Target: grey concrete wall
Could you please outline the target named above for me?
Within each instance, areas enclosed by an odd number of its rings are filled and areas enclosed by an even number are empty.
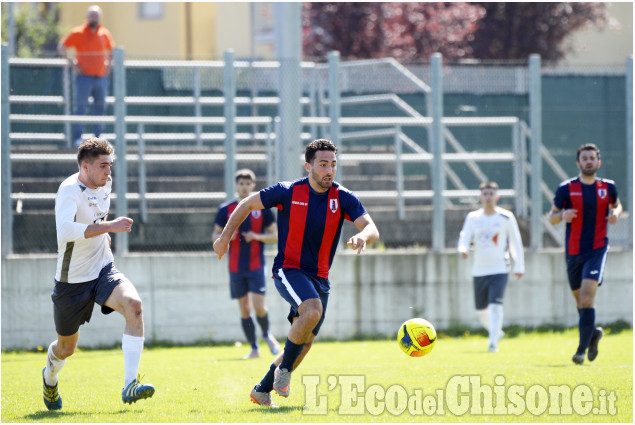
[[[458,324],[478,327],[474,310],[470,259],[462,260],[453,252],[436,254],[423,250],[407,249],[354,255],[350,250],[340,250],[330,276],[333,287],[321,336],[342,339],[358,334],[394,334],[401,323],[410,317],[424,317],[441,329]],[[227,262],[219,262],[210,254],[135,254],[115,259],[116,265],[136,286],[143,300],[147,340],[187,343],[203,340],[228,341],[243,340],[236,301],[229,299]],[[29,348],[48,345],[55,337],[51,295],[56,258],[48,256],[18,256],[2,259],[1,327],[2,349]],[[519,282],[510,278],[505,297],[505,325],[514,324],[524,325],[557,324],[571,326],[577,323],[577,314],[567,282],[564,255],[559,249],[534,253],[526,252],[526,275]],[[596,296],[597,321],[601,323],[621,319],[633,323],[633,250],[614,250],[609,252],[604,284]],[[112,345],[120,341],[124,326],[124,319],[116,313],[104,317],[97,305],[90,323],[81,328],[80,346]],[[269,307],[272,331],[282,339],[286,334],[288,306],[282,299],[269,278],[267,303]],[[272,255],[267,255],[267,264],[272,264]]]

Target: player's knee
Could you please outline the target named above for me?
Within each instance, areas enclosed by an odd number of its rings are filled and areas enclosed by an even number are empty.
[[[62,360],[66,359],[74,354],[76,348],[76,344],[59,344],[56,351],[55,356]]]
[[[594,301],[592,296],[588,295],[581,295],[580,298],[579,303],[579,307],[583,309],[586,308],[592,308],[594,305]]]
[[[142,301],[137,298],[131,298],[126,301],[126,316],[130,318],[142,318],[143,308]]]
[[[309,308],[306,310],[305,315],[306,319],[316,324],[318,323],[322,315],[322,310],[321,306],[317,306],[315,307]]]

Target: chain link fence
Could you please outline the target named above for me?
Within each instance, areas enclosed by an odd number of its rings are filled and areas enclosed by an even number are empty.
[[[232,68],[221,61],[130,61],[125,61],[126,116],[127,176],[112,175],[127,180],[129,214],[136,222],[128,241],[131,252],[176,251],[210,251],[214,216],[220,204],[227,198],[226,167],[251,168],[257,176],[256,191],[276,182],[283,171],[301,178],[303,146],[317,137],[331,137],[332,130],[327,119],[331,113],[328,64],[302,62],[296,82],[283,80],[279,62],[234,61]],[[396,161],[402,155],[423,158],[432,151],[426,125],[379,123],[384,118],[424,118],[430,116],[430,67],[428,63],[401,64],[391,59],[339,63],[340,117],[352,119],[339,127],[339,182],[358,194],[380,228],[383,244],[389,247],[430,246],[432,201],[421,193],[432,190],[430,161],[419,159]],[[576,175],[575,151],[581,143],[594,142],[603,150],[601,176],[613,179],[625,189],[628,176],[623,154],[626,137],[625,67],[582,68],[542,70],[543,144],[569,175]],[[526,63],[462,63],[443,66],[443,116],[456,119],[458,124],[445,127],[446,153],[498,154],[513,151],[513,129],[505,125],[467,125],[472,119],[514,117],[526,123],[529,119],[528,72]],[[12,161],[14,253],[56,252],[54,194],[63,179],[78,170],[68,139],[68,125],[62,121],[34,122],[16,119],[11,122],[12,155],[37,155],[31,159]],[[11,114],[63,116],[71,111],[72,87],[64,89],[72,77],[69,70],[55,60],[11,60]],[[466,212],[478,206],[474,191],[483,178],[497,181],[511,195],[514,161],[463,161],[446,162],[447,189],[472,191],[470,196],[449,197],[446,203],[446,247],[454,246]],[[276,143],[284,137],[276,120],[284,108],[280,88],[287,84],[298,84],[297,117],[302,120],[297,139],[284,156]],[[550,169],[543,166],[545,184],[554,191],[561,179]],[[227,115],[228,98],[235,104],[233,126],[219,120]],[[228,140],[234,144],[236,164],[227,161]],[[513,210],[516,204],[513,196],[505,195],[500,204]],[[113,124],[107,124],[103,138],[115,140]],[[113,115],[113,88],[111,84],[106,115]],[[356,231],[353,225],[345,225],[343,237]],[[228,71],[234,86],[234,92],[227,92]],[[397,199],[398,189],[407,195]]]

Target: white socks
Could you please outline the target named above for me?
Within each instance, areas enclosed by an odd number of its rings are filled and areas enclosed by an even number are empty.
[[[501,304],[493,303],[488,305],[489,315],[489,334],[490,344],[497,346],[501,331],[502,331],[503,319],[503,305]]]
[[[124,356],[125,367],[124,388],[137,378],[141,356],[144,345],[144,337],[140,337],[124,334],[122,338],[122,349]]]
[[[485,329],[489,330],[489,312],[487,308],[479,310],[476,310],[476,312],[478,319],[481,324]]]
[[[59,372],[65,364],[66,360],[60,360],[53,352],[53,346],[54,342],[50,344],[48,350],[47,363],[46,367],[44,371],[44,377],[45,381],[48,386],[55,386],[57,383],[57,376]]]

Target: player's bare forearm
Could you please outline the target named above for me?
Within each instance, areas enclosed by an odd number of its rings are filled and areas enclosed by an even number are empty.
[[[231,215],[219,238],[214,241],[213,247],[215,252],[218,256],[219,260],[227,253],[230,241],[235,232],[243,221],[245,220],[252,210],[259,209],[264,209],[259,192],[258,192],[251,195],[239,202],[236,208]]]
[[[347,242],[347,244],[358,251],[360,255],[365,249],[366,245],[370,244],[379,239],[379,233],[377,228],[373,221],[368,214],[366,214],[356,219],[354,223],[360,231],[359,233],[351,237]]]
[[[112,221],[106,221],[93,224],[89,225],[84,232],[84,236],[86,239],[90,238],[106,233],[113,233],[130,232],[133,224],[133,219],[126,217],[120,217]]]
[[[615,204],[610,208],[608,217],[607,218],[610,224],[616,224],[619,219],[620,216],[623,211],[623,208],[620,201],[618,199]]]

